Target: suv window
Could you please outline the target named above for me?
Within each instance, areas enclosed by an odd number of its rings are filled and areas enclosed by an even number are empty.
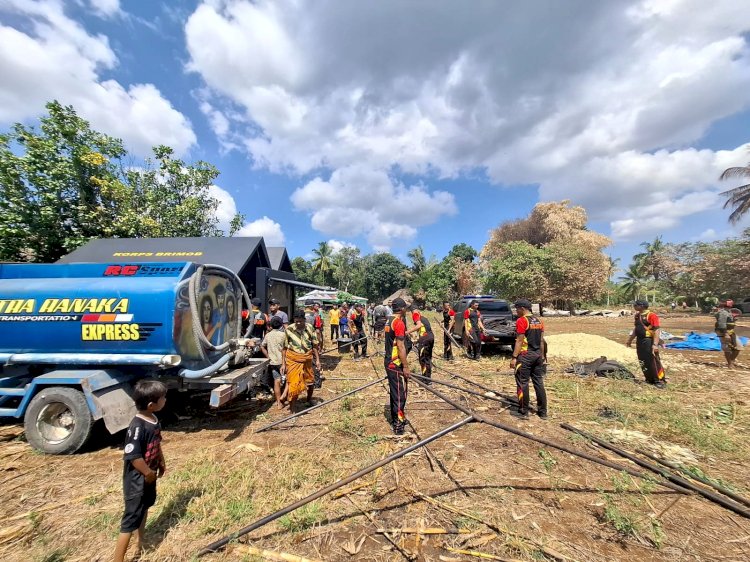
[[[479,312],[499,312],[510,313],[511,311],[509,306],[507,302],[484,302],[480,301],[479,306]]]

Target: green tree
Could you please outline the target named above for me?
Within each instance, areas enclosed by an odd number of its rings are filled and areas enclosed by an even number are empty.
[[[367,275],[364,281],[364,296],[373,301],[381,301],[386,297],[390,295],[397,290],[405,286],[404,274],[406,267],[400,260],[391,254],[387,253],[377,253],[366,258]]]
[[[337,287],[346,292],[350,292],[355,290],[355,283],[358,279],[358,270],[361,259],[360,250],[355,247],[344,246],[333,257],[333,263],[334,277]]]
[[[124,161],[130,161],[121,141],[91,129],[88,122],[79,117],[72,107],[51,102],[47,104],[48,115],[41,118],[39,131],[21,124],[14,125],[10,132],[0,135],[0,211],[4,219],[0,223],[0,260],[48,262],[56,260],[92,238],[160,236],[202,236],[221,235],[216,214],[218,201],[209,195],[209,189],[219,170],[205,162],[190,164],[174,158],[171,148],[161,146],[154,149],[154,159],[147,159],[144,168],[125,170]],[[239,214],[231,223],[236,230],[242,218]]]
[[[311,262],[313,271],[320,274],[325,285],[332,285],[334,282],[334,278],[335,268],[333,260],[333,251],[330,245],[326,241],[322,241],[318,243],[318,247],[312,250],[314,257]]]
[[[748,183],[720,193],[721,196],[726,197],[724,208],[734,208],[729,217],[730,223],[735,224],[750,211],[750,183]],[[741,179],[750,178],[750,165],[742,167],[731,167],[725,170],[720,176],[720,180],[727,180],[737,178]]]
[[[644,274],[637,263],[632,263],[620,278],[622,282],[621,285],[623,291],[626,297],[632,300],[640,298],[641,293],[644,288],[646,281]]]
[[[554,266],[553,256],[547,248],[537,247],[525,241],[512,241],[505,244],[502,254],[489,262],[484,278],[484,289],[493,294],[507,299],[528,298],[533,301],[546,301],[551,299],[551,272]]]
[[[305,283],[317,284],[317,282],[310,263],[302,257],[296,257],[291,261],[293,272],[298,280]]]
[[[449,252],[447,257],[450,258],[454,258],[454,257],[466,262],[473,262],[476,257],[478,256],[478,252],[474,248],[469,245],[465,243],[460,243],[453,246]]]

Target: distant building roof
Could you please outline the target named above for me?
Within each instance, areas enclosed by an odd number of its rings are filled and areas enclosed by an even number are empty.
[[[286,250],[284,247],[266,247],[272,269],[282,271],[293,273],[292,265]]]
[[[398,290],[388,297],[383,300],[383,304],[388,305],[396,298],[402,298],[409,306],[413,302],[413,298],[408,289],[403,288]]]

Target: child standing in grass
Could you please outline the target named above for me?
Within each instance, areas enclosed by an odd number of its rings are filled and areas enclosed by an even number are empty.
[[[161,382],[151,379],[142,379],[137,382],[134,393],[134,400],[138,412],[129,425],[124,449],[123,488],[125,508],[114,556],[115,562],[123,562],[132,534],[137,533],[137,548],[140,553],[143,549],[143,537],[148,510],[156,501],[156,478],[164,475],[166,467],[161,447],[161,426],[154,412],[161,411],[166,402],[167,387]]]

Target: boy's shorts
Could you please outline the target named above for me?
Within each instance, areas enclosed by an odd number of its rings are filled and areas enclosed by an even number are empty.
[[[120,533],[131,533],[139,529],[149,508],[154,505],[156,498],[156,483],[151,484],[144,484],[143,493],[129,498],[125,498],[125,508],[122,519]]]
[[[271,365],[270,368],[272,375],[274,381],[278,380],[282,382],[283,384],[286,380],[286,377],[281,375],[281,366],[279,365]]]

